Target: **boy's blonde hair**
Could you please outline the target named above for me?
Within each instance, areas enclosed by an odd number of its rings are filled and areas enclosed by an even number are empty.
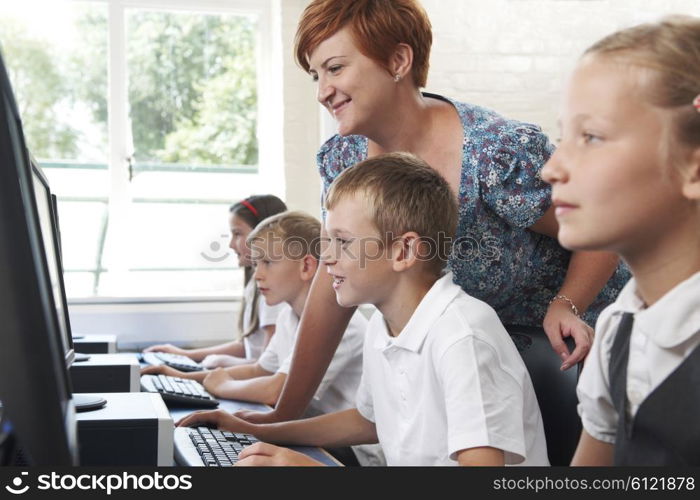
[[[651,80],[644,90],[652,104],[673,112],[672,125],[668,139],[665,146],[668,150],[668,156],[672,163],[676,163],[675,154],[682,153],[684,148],[700,146],[700,113],[693,105],[693,101],[700,93],[700,19],[688,16],[670,16],[656,23],[643,24],[616,32],[602,39],[586,50],[585,54],[610,56],[653,71]]]
[[[325,208],[330,211],[345,197],[360,194],[367,203],[371,219],[385,244],[389,245],[394,238],[410,231],[416,232],[424,243],[428,244],[428,253],[423,256],[428,265],[428,270],[439,275],[443,269],[450,253],[452,240],[456,231],[458,216],[458,206],[446,180],[421,159],[409,153],[389,153],[373,157],[346,169],[332,183],[325,197]]]
[[[318,261],[320,257],[320,236],[321,224],[317,219],[301,211],[288,211],[267,218],[260,222],[247,238],[247,243],[252,244],[274,237],[280,240],[283,244],[283,255],[274,257],[298,260],[309,254]]]

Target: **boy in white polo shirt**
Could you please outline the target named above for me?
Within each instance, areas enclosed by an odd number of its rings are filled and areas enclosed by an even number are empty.
[[[258,360],[253,363],[208,371],[186,373],[164,365],[145,367],[141,373],[162,374],[197,380],[215,397],[263,403],[274,406],[284,385],[291,362],[299,319],[319,263],[320,225],[319,220],[301,212],[284,212],[261,221],[247,238],[252,251],[251,258],[255,270],[253,277],[261,294],[268,305],[286,304],[276,319],[276,332]],[[355,396],[362,372],[362,349],[367,320],[358,310],[353,316],[323,379],[307,410],[306,417],[354,407]]]
[[[185,418],[178,425],[214,423],[223,429],[253,433],[262,441],[323,446],[344,446],[352,444],[380,442],[389,465],[548,465],[542,422],[533,387],[520,355],[491,307],[471,297],[452,282],[451,273],[441,277],[457,222],[457,205],[447,182],[423,161],[409,154],[394,153],[376,156],[342,172],[328,191],[326,228],[331,241],[322,258],[333,278],[337,302],[346,307],[370,302],[380,310],[371,318],[365,341],[363,373],[355,408],[300,421],[270,424],[254,424],[218,413],[198,413]],[[296,452],[261,442],[243,451],[239,465],[310,464],[314,461]]]
[[[283,387],[291,363],[299,320],[305,304],[312,280],[318,268],[320,240],[320,224],[317,219],[301,212],[287,212],[270,217],[262,222],[248,235],[248,242],[251,248],[251,258],[255,271],[253,276],[260,292],[269,306],[284,303],[289,305],[278,316],[276,333],[256,363],[245,367],[241,366],[215,370],[204,379],[203,386],[214,395],[230,399],[257,401],[274,406]],[[367,321],[358,310],[353,316],[324,377],[306,412],[306,417],[353,407],[362,369],[362,349]]]

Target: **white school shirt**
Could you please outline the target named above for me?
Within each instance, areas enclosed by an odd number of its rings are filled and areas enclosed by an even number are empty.
[[[369,323],[365,342],[363,375],[357,398],[357,409],[368,420],[375,422],[379,440],[389,465],[457,465],[455,453],[468,448],[490,446],[504,451],[506,464],[548,465],[545,437],[540,411],[529,375],[518,351],[493,309],[485,303],[470,296],[452,282],[452,276],[450,272],[435,283],[420,303],[405,327],[397,337],[391,337],[380,312],[375,313]]]
[[[362,350],[367,322],[361,312],[357,311],[352,317],[339,345],[321,382],[309,405],[306,416],[316,415],[354,408],[355,398],[362,371]],[[268,372],[289,374],[298,330],[299,319],[290,306],[286,305],[277,319],[276,331],[267,347],[258,360],[258,364]]]
[[[645,398],[679,366],[700,342],[700,271],[672,289],[648,309],[636,292],[636,282],[633,277],[621,291],[616,301],[604,310],[597,321],[595,337],[577,386],[579,402],[578,410],[585,430],[594,438],[607,443],[614,443],[617,429],[618,417],[610,393],[609,370],[610,354],[622,314],[626,312],[635,314],[631,333],[627,371],[627,411],[630,416],[634,416]]]
[[[263,327],[276,324],[277,318],[286,305],[283,303],[273,306],[266,305],[264,297],[259,297],[258,302],[258,308],[259,328],[243,339],[246,359],[254,360],[258,359],[264,350],[265,334]],[[245,305],[243,321],[243,331],[247,331],[251,323],[252,317],[252,305],[256,289],[256,281],[252,279],[245,285],[244,292]]]

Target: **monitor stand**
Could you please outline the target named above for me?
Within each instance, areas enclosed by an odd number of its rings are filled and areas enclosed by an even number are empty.
[[[75,408],[77,412],[82,412],[93,411],[101,408],[105,406],[107,402],[106,399],[99,396],[80,394],[73,394],[73,399]]]

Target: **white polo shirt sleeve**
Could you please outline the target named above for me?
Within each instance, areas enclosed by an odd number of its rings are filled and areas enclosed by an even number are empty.
[[[288,304],[282,303],[272,306],[266,304],[264,297],[259,297],[258,310],[259,324],[260,328],[272,325],[276,325],[278,317]]]
[[[356,408],[363,417],[369,421],[376,422],[375,417],[370,376],[367,370],[363,369],[356,397]],[[369,353],[368,352],[371,342],[372,335],[369,329],[368,330],[363,351],[363,358],[366,359]]]
[[[620,315],[613,315],[613,304],[604,310],[599,317],[596,326],[596,332],[590,352],[585,363],[577,385],[577,394],[579,402],[578,411],[584,428],[589,435],[602,442],[614,444],[618,422],[617,413],[610,395],[609,374],[610,351],[620,319]]]
[[[297,323],[293,310],[287,305],[283,305],[282,311],[277,318],[277,324],[275,333],[272,337],[266,348],[258,359],[258,364],[265,370],[272,373],[280,371],[287,358],[291,358],[294,342]]]
[[[516,464],[522,462],[526,455],[526,443],[523,425],[523,389],[520,384],[503,365],[502,361],[493,346],[474,336],[468,336],[457,341],[448,348],[436,363],[436,368],[443,386],[448,426],[448,452],[451,459],[456,460],[456,453],[469,448],[488,446],[504,450],[506,464]]]
[[[363,360],[362,372],[355,399],[355,407],[362,416],[369,421],[376,423],[375,411],[374,411],[371,370],[370,368],[373,360],[372,356],[376,356],[376,351],[373,347],[376,337],[380,333],[378,326],[383,320],[381,313],[377,310],[367,323],[362,353],[362,362]]]
[[[319,386],[314,396],[315,399],[322,399],[329,388],[335,384],[344,384],[338,379],[342,374],[355,373],[359,374],[362,369],[362,354],[366,330],[368,322],[364,315],[357,309],[350,320],[339,345]],[[355,378],[354,384],[358,384],[358,378]]]

